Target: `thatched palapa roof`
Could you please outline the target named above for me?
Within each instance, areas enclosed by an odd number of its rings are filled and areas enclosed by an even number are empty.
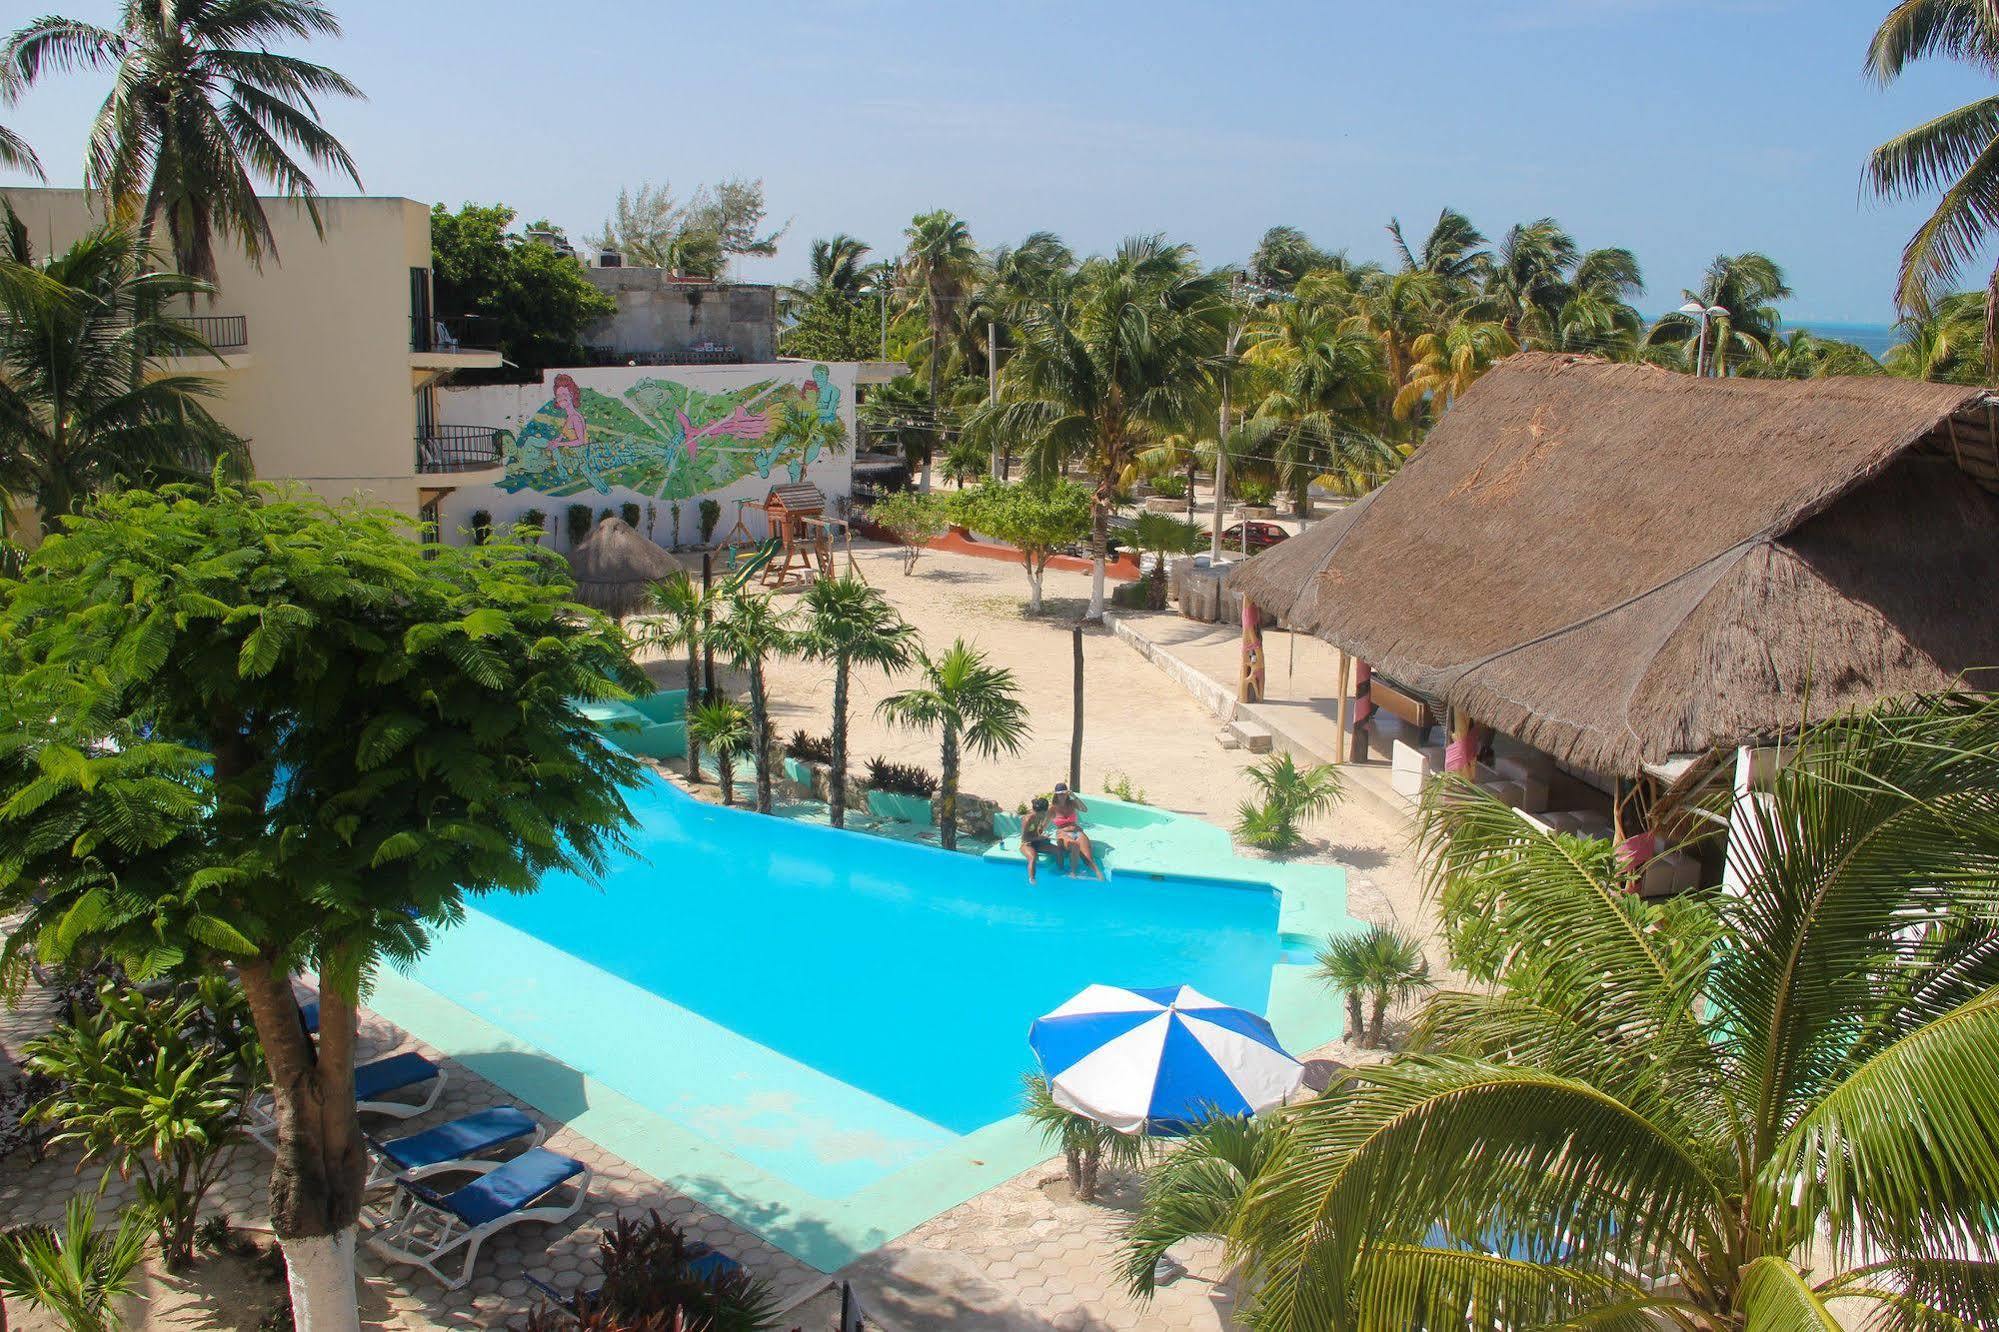
[[[1348,528],[1365,510],[1378,490],[1318,519],[1298,534],[1229,569],[1228,589],[1250,599],[1257,607],[1274,615],[1282,626],[1296,626],[1306,622],[1317,609],[1320,598],[1319,574],[1324,570]]]
[[[1398,679],[1588,771],[1627,775],[1676,755],[1774,739],[1799,725],[1887,696],[1949,688],[1970,671],[1999,665],[1999,623],[1985,600],[1999,580],[1999,465],[1991,401],[1984,390],[1868,376],[1791,382],[1701,378],[1580,357],[1525,353],[1497,365],[1449,410],[1408,464],[1324,541],[1315,586],[1286,617]],[[1259,561],[1306,560],[1290,541],[1250,561],[1239,585],[1257,586]],[[1250,595],[1282,612],[1281,598]]]
[[[651,584],[667,577],[682,567],[676,558],[614,515],[603,519],[570,553],[569,560],[577,585],[578,601],[620,618],[641,610]]]

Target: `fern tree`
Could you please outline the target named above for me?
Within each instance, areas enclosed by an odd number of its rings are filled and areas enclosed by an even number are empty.
[[[1999,1237],[1999,896],[1999,704],[1945,700],[1843,720],[1806,735],[1764,799],[1732,810],[1740,890],[1647,903],[1631,893],[1609,844],[1540,832],[1461,781],[1436,794],[1423,812],[1424,846],[1447,913],[1492,988],[1434,997],[1418,1032],[1421,1052],[1358,1071],[1346,1085],[1289,1113],[1282,1145],[1230,1217],[1229,1238],[1256,1277],[1252,1318],[1258,1328],[1665,1327],[1737,1332],[1830,1327],[1841,1302],[1882,1329],[1965,1328],[1999,1323]]]
[[[100,497],[0,591],[0,914],[25,914],[0,953],[0,973],[18,985],[29,945],[44,962],[109,953],[141,981],[179,968],[232,973],[247,997],[272,1080],[278,1133],[271,1183],[272,1225],[287,1257],[295,1317],[314,1332],[358,1328],[352,1258],[366,1159],[353,1094],[357,999],[376,965],[415,959],[432,931],[460,918],[467,894],[532,891],[546,869],[599,870],[630,818],[619,790],[637,766],[601,737],[579,705],[645,686],[615,625],[573,603],[559,557],[505,540],[471,547],[424,545],[396,514],[271,489],[178,486]],[[322,1020],[316,1050],[301,1030],[289,977],[304,968],[318,971]]]

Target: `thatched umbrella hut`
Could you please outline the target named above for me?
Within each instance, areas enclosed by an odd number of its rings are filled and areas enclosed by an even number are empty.
[[[620,619],[643,609],[651,584],[666,578],[683,567],[677,559],[615,515],[603,518],[589,535],[575,547],[568,557],[577,586],[576,600]]]
[[[1999,579],[1999,439],[1993,397],[1984,389],[1861,376],[1789,382],[1694,377],[1578,356],[1526,353],[1504,360],[1453,405],[1412,459],[1330,538],[1326,560],[1292,602],[1289,620],[1471,720],[1514,736],[1577,769],[1607,777],[1631,776],[1686,757],[1773,743],[1800,725],[1887,697],[1948,689],[1999,663],[1999,620],[1984,604]],[[1237,575],[1253,588],[1281,545]]]

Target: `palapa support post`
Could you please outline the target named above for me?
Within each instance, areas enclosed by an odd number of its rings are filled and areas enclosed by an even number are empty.
[[[1238,703],[1255,703],[1263,701],[1266,682],[1263,641],[1259,614],[1254,604],[1247,596],[1241,602],[1241,651],[1238,682]]]
[[[1351,720],[1348,713],[1349,687],[1348,683],[1349,661],[1348,654],[1343,650],[1336,650],[1336,735],[1333,758],[1333,764],[1337,765],[1347,761],[1346,746],[1339,741],[1351,732]]]
[[[1079,790],[1081,781],[1081,764],[1084,722],[1084,654],[1082,625],[1072,626],[1073,668],[1073,714],[1069,772],[1069,784],[1072,792]]]
[[[1354,661],[1354,719],[1351,733],[1350,760],[1357,763],[1366,761],[1371,720],[1376,707],[1370,696],[1371,684],[1371,669],[1368,663],[1356,657]]]

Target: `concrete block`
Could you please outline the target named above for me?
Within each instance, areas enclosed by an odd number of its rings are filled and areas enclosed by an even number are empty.
[[[1508,753],[1496,758],[1495,767],[1499,774],[1506,779],[1523,782],[1538,782],[1545,786],[1552,776],[1554,769],[1553,761],[1548,755],[1530,751]]]
[[[1392,771],[1390,775],[1390,785],[1397,794],[1413,800],[1421,798],[1430,776],[1419,770],[1405,769]]]
[[[1231,723],[1228,729],[1250,753],[1270,753],[1273,746],[1273,735],[1269,728],[1255,721],[1239,718]]]
[[[1522,793],[1520,799],[1515,802],[1515,807],[1526,812],[1539,812],[1547,809],[1550,798],[1548,782],[1530,778],[1521,778],[1515,777],[1507,779],[1520,788]]]
[[[1511,807],[1517,807],[1524,796],[1524,790],[1519,783],[1502,780],[1493,780],[1480,783],[1481,788],[1496,799]]]
[[[1672,851],[1654,857],[1644,866],[1640,879],[1640,893],[1647,898],[1668,896],[1699,886],[1699,863],[1692,857],[1682,852]]]

